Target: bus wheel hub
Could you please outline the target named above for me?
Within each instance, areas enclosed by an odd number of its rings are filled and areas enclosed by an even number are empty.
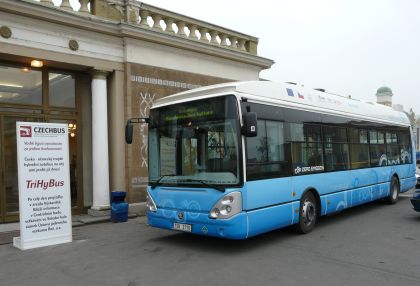
[[[316,215],[315,205],[311,202],[310,201],[306,201],[303,203],[302,210],[302,215],[304,223],[307,225],[311,224],[314,220]]]

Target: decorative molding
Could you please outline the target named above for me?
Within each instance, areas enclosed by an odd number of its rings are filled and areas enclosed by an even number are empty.
[[[12,33],[11,29],[7,26],[1,26],[0,29],[0,35],[4,38],[9,39],[12,35]]]
[[[109,75],[111,71],[104,70],[100,69],[94,68],[90,70],[90,73],[93,79],[101,79],[106,80],[108,75]]]
[[[68,44],[70,49],[73,51],[77,51],[79,49],[79,45],[77,41],[73,39],[71,39]]]
[[[168,87],[178,88],[187,89],[187,90],[201,87],[203,86],[199,85],[183,82],[167,80],[159,78],[153,78],[145,76],[137,75],[131,75],[130,79],[132,83],[133,82],[142,83],[161,86]]]

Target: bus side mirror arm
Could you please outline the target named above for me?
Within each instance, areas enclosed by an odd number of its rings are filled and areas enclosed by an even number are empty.
[[[248,112],[243,115],[243,119],[242,134],[247,137],[256,137],[258,133],[257,126],[257,116],[256,112]]]
[[[129,118],[127,121],[125,129],[125,139],[127,144],[131,144],[132,143],[133,135],[133,123],[147,123],[147,125],[150,121],[150,119],[148,118]]]

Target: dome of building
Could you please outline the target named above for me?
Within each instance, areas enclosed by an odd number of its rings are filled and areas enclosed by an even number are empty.
[[[393,96],[392,90],[388,87],[385,86],[381,87],[377,90],[376,95],[377,96]]]

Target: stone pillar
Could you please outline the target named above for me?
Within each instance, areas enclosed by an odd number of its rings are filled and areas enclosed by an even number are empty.
[[[107,76],[109,72],[95,69],[91,71],[92,81],[91,85],[92,89],[92,168],[93,198],[93,202],[89,213],[93,215],[97,215],[97,211],[109,210],[110,206],[109,175],[108,142],[108,133],[107,88]]]
[[[109,94],[108,98],[109,108],[109,152],[110,166],[110,191],[127,191],[126,186],[126,167],[125,146],[126,148],[125,139],[125,106],[124,85],[125,77],[124,72],[115,70],[109,78]]]
[[[186,34],[184,30],[186,23],[182,21],[180,21],[176,23],[178,28],[178,33],[176,33],[180,36],[186,36]]]
[[[84,13],[88,13],[88,14],[90,13],[88,7],[89,0],[81,0],[79,1],[81,5],[81,6],[79,10],[79,12]]]
[[[64,9],[71,10],[71,11],[73,10],[70,4],[69,0],[63,0],[61,3],[60,7]]]

